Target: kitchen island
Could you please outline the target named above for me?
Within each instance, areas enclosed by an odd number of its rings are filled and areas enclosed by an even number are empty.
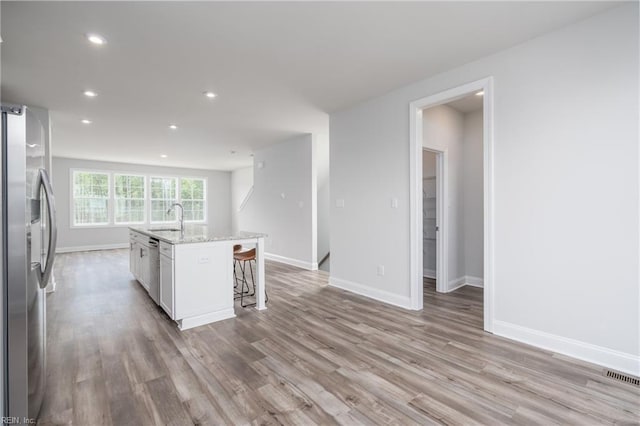
[[[147,291],[152,299],[177,323],[180,330],[184,330],[224,319],[235,317],[234,302],[233,246],[239,244],[245,246],[256,246],[256,272],[255,277],[256,309],[261,310],[265,309],[264,234],[248,232],[226,233],[213,232],[205,225],[187,225],[183,234],[179,229],[129,227],[130,245],[130,270]]]

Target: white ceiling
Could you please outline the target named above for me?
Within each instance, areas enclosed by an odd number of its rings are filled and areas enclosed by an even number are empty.
[[[471,94],[462,98],[449,102],[446,105],[453,108],[459,112],[464,114],[476,111],[482,109],[483,105],[483,97],[475,94]]]
[[[57,156],[212,169],[230,170],[251,164],[250,151],[303,132],[328,133],[328,113],[514,45],[614,6],[611,2],[400,2],[285,2],[281,3],[129,2],[1,2],[2,99],[50,108],[54,125],[53,152]],[[109,44],[99,47],[89,44],[83,35],[94,31],[106,37]],[[90,88],[100,95],[90,100],[81,93]],[[201,94],[208,89],[220,95],[211,101]],[[90,126],[79,123],[84,117],[94,121]],[[168,129],[170,122],[180,126],[176,131]]]

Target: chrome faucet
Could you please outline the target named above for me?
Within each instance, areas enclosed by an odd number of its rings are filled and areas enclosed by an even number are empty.
[[[181,214],[180,215],[180,227],[181,237],[184,238],[185,231],[184,220],[184,209],[183,204],[175,202],[177,203],[173,203],[167,211],[167,214],[170,214],[173,210],[175,206],[180,207]]]

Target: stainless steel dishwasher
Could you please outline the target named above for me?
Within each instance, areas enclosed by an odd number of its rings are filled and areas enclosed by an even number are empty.
[[[149,285],[148,291],[150,296],[156,304],[160,304],[159,283],[159,271],[160,265],[159,260],[159,240],[150,237],[148,244],[149,249],[148,258],[148,280],[149,278],[148,287]]]

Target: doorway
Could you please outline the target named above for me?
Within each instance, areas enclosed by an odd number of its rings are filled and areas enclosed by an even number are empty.
[[[411,296],[412,308],[418,310],[423,308],[423,276],[435,277],[437,292],[449,292],[463,286],[483,286],[484,330],[491,332],[493,327],[493,194],[492,84],[491,77],[458,87],[411,103]]]
[[[448,178],[446,171],[446,151],[436,149],[432,147],[425,147],[422,151],[422,239],[423,277],[435,283],[436,291],[445,292],[446,288],[442,286],[448,279],[447,257],[441,255],[447,251],[448,242],[445,238],[441,238],[443,234],[442,230],[445,224],[447,216],[446,199],[443,195],[446,191]]]

